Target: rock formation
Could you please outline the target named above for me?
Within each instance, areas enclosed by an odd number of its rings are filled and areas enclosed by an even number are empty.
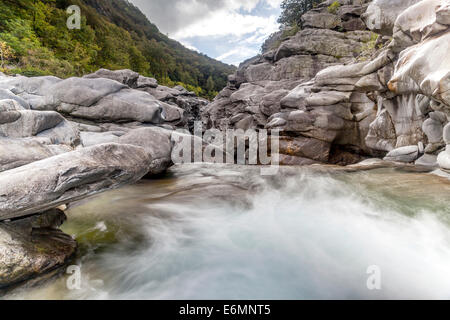
[[[130,70],[123,70],[113,71],[102,69],[94,73],[83,77],[92,79],[101,78],[111,79],[129,86],[130,88],[140,90],[148,93],[163,103],[165,111],[164,119],[169,122],[178,121],[177,125],[183,124],[187,124],[188,128],[192,131],[194,126],[194,121],[199,120],[200,114],[200,109],[204,106],[208,104],[208,100],[198,97],[192,92],[190,92],[181,86],[170,88],[165,86],[159,85],[155,79],[142,76],[137,73]],[[175,109],[181,113],[181,117],[179,119]],[[167,107],[172,105],[172,108]]]
[[[18,218],[40,212],[82,199],[91,195],[126,184],[135,182],[148,173],[152,160],[149,154],[142,148],[124,144],[103,144],[86,148],[52,157],[0,173],[0,220]]]
[[[240,65],[235,75],[230,76],[228,85],[211,104],[203,109],[202,118],[207,128],[256,128],[279,129],[282,136],[280,154],[281,164],[301,164],[320,163],[351,164],[368,157],[386,157],[386,161],[416,162],[422,165],[437,166],[436,159],[445,146],[442,129],[448,123],[450,114],[450,102],[447,93],[448,56],[450,7],[447,1],[439,0],[354,1],[350,0],[338,0],[339,6],[330,0],[322,3],[303,16],[302,29],[293,36],[283,37],[283,32],[276,33],[264,47],[262,54]],[[446,153],[439,155],[441,167],[445,169]]]

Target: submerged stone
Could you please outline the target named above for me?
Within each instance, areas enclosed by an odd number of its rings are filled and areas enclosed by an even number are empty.
[[[76,241],[70,236],[62,232],[59,228],[66,219],[64,212],[58,209],[54,209],[34,216],[19,220],[7,222],[0,222],[0,288],[10,286],[55,270],[65,265],[69,258],[74,254],[77,247]]]

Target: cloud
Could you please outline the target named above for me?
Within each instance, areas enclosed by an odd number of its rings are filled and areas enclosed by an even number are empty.
[[[130,0],[148,16],[150,20],[158,26],[162,32],[179,41],[188,47],[205,53],[220,60],[230,63],[231,59],[235,64],[238,59],[245,59],[257,53],[263,41],[272,33],[278,30],[277,18],[279,14],[279,6],[282,0],[158,0]]]
[[[197,52],[200,53],[200,50],[198,49],[190,43],[186,41],[181,41],[183,40],[179,41],[183,46],[189,49]]]
[[[237,66],[242,62],[250,57],[252,57],[258,54],[258,49],[256,48],[247,47],[243,46],[238,47],[230,50],[215,58],[216,59]]]
[[[210,36],[219,36],[232,35],[238,37],[251,33],[267,34],[273,32],[278,29],[278,25],[276,22],[276,17],[265,17],[250,15],[246,15],[234,12],[218,11],[211,15],[179,30],[172,36],[176,39],[184,39],[197,36],[201,36],[205,37]]]

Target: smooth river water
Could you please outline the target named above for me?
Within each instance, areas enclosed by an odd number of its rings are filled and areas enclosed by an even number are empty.
[[[82,276],[81,290],[67,290],[68,274],[33,288],[19,288],[9,293],[5,298],[20,299],[325,299],[331,298],[344,299],[416,298],[449,299],[450,292],[450,180],[433,175],[389,169],[353,172],[305,168],[285,168],[275,177],[261,177],[258,168],[227,166],[190,165],[174,167],[163,179],[143,181],[135,185],[109,192],[71,208],[67,213],[69,219],[62,228],[65,232],[75,236],[81,246],[73,264],[79,264]],[[377,266],[380,272],[381,290],[368,290],[368,266]]]

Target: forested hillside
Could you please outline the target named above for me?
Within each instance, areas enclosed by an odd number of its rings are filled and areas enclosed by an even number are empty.
[[[186,48],[177,42],[160,33],[157,27],[148,21],[145,15],[137,8],[125,0],[0,0],[0,47],[2,55],[2,68],[4,72],[31,75],[44,75],[51,74],[61,77],[78,76],[95,71],[100,68],[117,69],[129,68],[144,75],[155,77],[162,84],[171,85],[180,84],[202,96],[212,97],[226,85],[227,75],[234,72],[234,68]],[[69,30],[65,24],[69,15],[66,11],[67,7],[74,4],[80,6],[82,13],[81,30]]]

